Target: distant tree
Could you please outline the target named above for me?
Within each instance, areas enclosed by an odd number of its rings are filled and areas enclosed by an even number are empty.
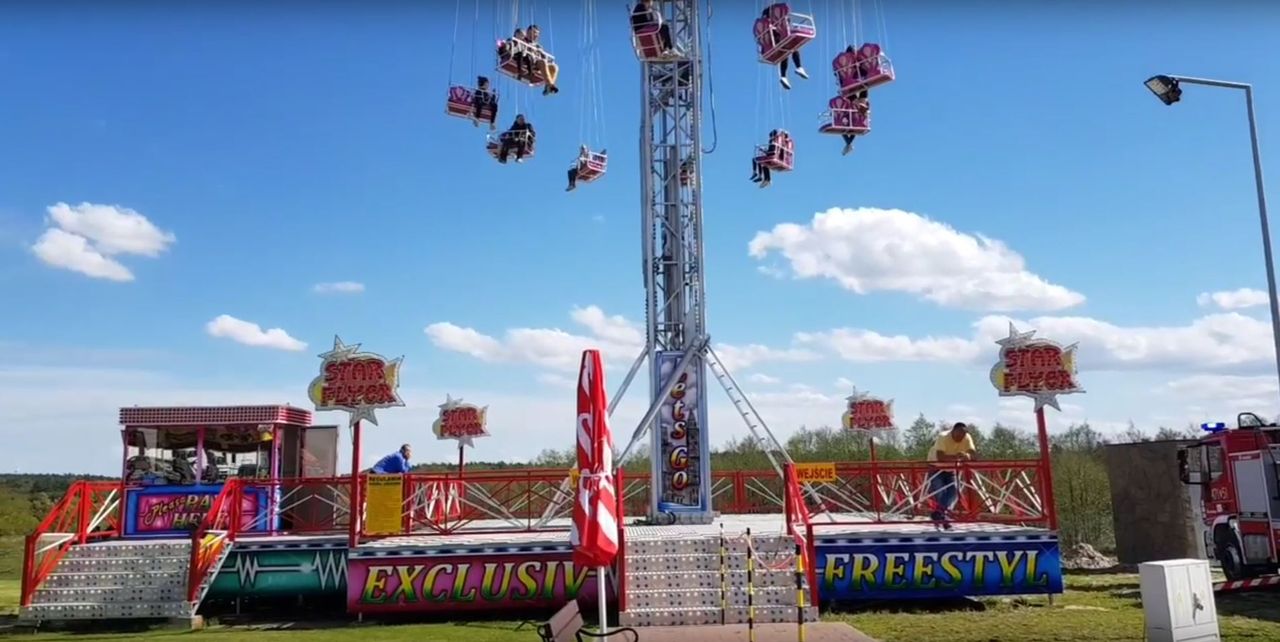
[[[1135,443],[1151,441],[1151,438],[1138,428],[1136,426],[1132,420],[1130,420],[1126,429],[1119,434],[1117,439],[1119,443]],[[1168,429],[1161,427],[1160,430],[1163,431]],[[1159,434],[1158,432],[1157,439],[1160,439]]]
[[[929,450],[933,445],[941,431],[921,413],[906,430],[902,436],[902,449],[904,456],[908,459],[922,460],[926,458]]]
[[[997,422],[992,428],[980,452],[980,457],[984,459],[1023,459],[1036,457],[1038,453],[1036,438],[1031,434],[1012,427],[1005,426]]]
[[[1193,434],[1191,435],[1184,431],[1161,426],[1158,430],[1155,436],[1155,441],[1176,440],[1184,440],[1190,438],[1195,438],[1199,436]]]
[[[1085,422],[1080,424],[1073,424],[1063,433],[1051,438],[1052,447],[1060,451],[1093,453],[1104,445],[1105,441],[1101,434]]]

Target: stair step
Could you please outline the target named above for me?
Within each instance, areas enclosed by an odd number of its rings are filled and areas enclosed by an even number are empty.
[[[190,542],[174,543],[141,543],[98,545],[93,544],[73,546],[68,552],[64,559],[112,558],[129,557],[180,557],[187,558],[190,554]]]
[[[27,621],[38,620],[120,619],[150,619],[191,617],[192,611],[189,603],[185,602],[168,601],[161,602],[104,603],[94,602],[43,604],[35,604],[21,609],[19,619]]]
[[[723,612],[718,608],[680,608],[630,609],[620,614],[620,626],[640,627],[649,626],[683,626],[717,624],[724,622],[730,624],[742,624],[748,621],[748,609],[744,607],[731,607]],[[797,609],[793,606],[788,607],[754,607],[754,623],[793,623],[797,621]],[[805,607],[804,612],[806,622],[816,622],[818,618],[817,608]]]
[[[89,587],[109,587],[128,586],[140,588],[156,588],[173,586],[186,587],[186,574],[169,575],[134,572],[55,572],[46,579],[41,588],[55,589]]]
[[[110,571],[115,572],[122,571],[146,573],[157,572],[161,573],[184,572],[189,564],[189,557],[109,557],[73,559],[63,558],[56,567],[59,572],[77,573],[86,573]]]
[[[37,591],[34,597],[34,604],[102,603],[153,603],[183,601],[185,597],[185,586],[153,587],[121,586],[95,586],[42,588]]]
[[[677,572],[655,571],[634,572],[628,569],[626,576],[626,584],[628,592],[635,590],[709,589],[719,590],[721,583],[720,573],[694,572]],[[755,588],[784,587],[794,587],[794,572],[773,572],[761,573],[757,572],[752,578]],[[725,575],[725,582],[732,588],[744,588],[747,584],[747,575],[745,571],[731,571]]]
[[[749,598],[745,589],[731,589],[722,597],[720,589],[674,589],[628,590],[627,597],[628,607],[637,609],[688,608],[700,607],[707,608],[720,608],[722,600],[731,607],[747,607],[749,599],[756,607],[771,606],[795,606],[796,591],[793,587],[757,587]]]

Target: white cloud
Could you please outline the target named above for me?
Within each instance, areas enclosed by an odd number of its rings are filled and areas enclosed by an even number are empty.
[[[843,389],[852,389],[855,385],[853,381],[847,378],[842,376],[837,378],[834,383],[835,387]]]
[[[313,291],[322,294],[352,294],[364,292],[365,286],[363,283],[351,281],[340,281],[336,282],[317,283],[313,287]]]
[[[637,357],[645,342],[644,329],[620,315],[607,315],[599,306],[572,309],[570,316],[587,333],[577,334],[556,328],[509,328],[500,339],[450,322],[438,322],[427,326],[424,331],[436,347],[465,354],[491,363],[525,363],[566,372],[575,371],[579,366],[583,349],[598,348],[606,360],[618,363],[629,363]],[[742,346],[715,344],[714,348],[727,368],[733,371],[750,367],[758,363],[807,361],[819,358],[815,352],[801,349],[778,349],[756,344]]]
[[[966,361],[974,359],[979,354],[979,348],[972,339],[927,337],[919,339],[913,339],[904,335],[886,336],[870,330],[846,328],[840,328],[822,332],[796,333],[797,342],[827,349],[847,360],[858,362],[907,361]]]
[[[272,328],[264,331],[258,324],[236,318],[229,315],[224,314],[217,317],[206,324],[206,332],[212,337],[227,338],[244,345],[290,351],[300,351],[305,349],[307,344],[292,337],[284,330],[280,328]]]
[[[880,291],[907,292],[946,307],[992,311],[1037,310],[1058,310],[1081,304],[1086,297],[1028,271],[1023,258],[999,240],[963,233],[945,224],[911,212],[870,208],[849,209],[833,208],[815,215],[810,225],[780,224],[767,232],[758,232],[749,245],[750,256],[763,260],[776,251],[786,260],[795,278],[827,278],[858,294]]]
[[[1269,304],[1269,293],[1249,288],[1241,288],[1234,290],[1202,293],[1197,296],[1197,303],[1203,307],[1215,306],[1224,310],[1232,310],[1243,309]]]
[[[112,256],[119,255],[158,256],[177,240],[172,233],[162,231],[141,214],[131,209],[118,206],[84,203],[74,206],[60,202],[47,208],[51,225],[32,246],[33,253],[43,262],[51,266],[71,270],[91,277],[123,282],[135,280],[132,272]]]
[[[134,276],[130,270],[116,260],[109,258],[96,250],[86,238],[56,228],[52,228],[45,231],[32,247],[33,252],[40,260],[49,265],[81,273],[91,277],[123,282],[134,280]]]
[[[776,385],[782,381],[778,378],[762,373],[753,373],[748,377],[748,381],[764,385]]]
[[[1235,312],[1206,315],[1182,326],[1135,326],[1125,327],[1086,317],[1043,317],[1014,322],[1019,330],[1037,330],[1037,336],[1052,339],[1066,344],[1079,343],[1078,357],[1080,370],[1164,369],[1201,371],[1210,370],[1249,370],[1274,364],[1274,351],[1270,324]],[[992,357],[995,353],[995,340],[1008,336],[1008,317],[988,316],[977,322],[977,341]]]

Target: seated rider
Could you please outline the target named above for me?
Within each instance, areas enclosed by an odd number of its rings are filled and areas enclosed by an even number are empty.
[[[760,183],[760,188],[767,187],[771,181],[771,171],[769,167],[761,162],[761,159],[767,159],[775,157],[778,153],[779,137],[779,130],[775,129],[769,133],[768,144],[762,156],[752,158],[753,172],[751,179],[754,182]]]
[[[631,14],[631,25],[633,32],[646,25],[657,24],[660,42],[664,53],[671,52],[674,48],[671,36],[670,26],[663,21],[661,13],[643,0],[636,3]]]
[[[536,62],[546,81],[543,90],[543,95],[558,93],[557,81],[558,75],[558,65],[551,61],[550,57],[542,53],[538,58]],[[540,28],[536,25],[530,25],[525,32],[524,41],[534,50],[539,52],[543,51],[539,42]],[[530,61],[531,65],[536,61]]]
[[[587,167],[592,155],[589,149],[586,145],[581,145],[579,152],[579,156],[568,171],[568,185],[565,191],[571,191],[575,189],[580,172]],[[607,156],[607,150],[601,149],[600,156]]]
[[[496,129],[496,118],[498,109],[497,96],[492,90],[489,79],[484,76],[477,76],[477,86],[472,96],[473,117],[477,125],[482,121],[489,121],[490,130]]]
[[[802,66],[800,54],[798,48],[790,54],[789,58],[784,58],[779,64],[780,82],[784,88],[789,90],[791,86],[787,74],[789,61],[794,62],[796,74],[803,79],[808,79],[808,75]],[[763,10],[762,17],[765,21],[767,29],[761,37],[769,47],[776,43],[779,35],[779,29],[770,16],[770,11],[767,7]],[[762,44],[762,54],[767,48],[766,44]]]
[[[526,121],[523,114],[518,114],[510,128],[499,137],[501,142],[498,159],[499,163],[506,163],[510,152],[514,150],[517,163],[522,162],[524,157],[533,146],[536,134],[531,124]]]
[[[851,108],[858,114],[864,116],[869,113],[870,108],[867,90],[864,88],[854,94],[851,100]],[[847,155],[852,152],[855,138],[855,134],[850,133],[846,133],[841,135],[845,144],[841,155]]]
[[[510,55],[517,67],[517,78],[521,80],[532,77],[533,73],[532,66],[533,61],[519,46],[513,43],[527,41],[524,29],[516,28],[509,40],[499,42],[498,51],[500,56]]]

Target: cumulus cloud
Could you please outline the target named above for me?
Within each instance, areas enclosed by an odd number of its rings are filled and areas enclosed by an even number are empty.
[[[77,272],[91,277],[121,282],[133,281],[135,277],[130,270],[114,257],[122,255],[133,255],[155,258],[177,240],[172,233],[163,231],[141,214],[131,209],[115,205],[103,205],[84,203],[74,206],[59,202],[47,208],[49,226],[31,247],[34,254],[47,265]]]
[[[909,361],[950,361],[955,362],[972,360],[978,356],[980,347],[971,339],[948,337],[939,338],[929,337],[914,339],[905,335],[888,336],[870,330],[849,328],[839,328],[821,332],[803,332],[795,334],[798,343],[828,350],[847,360],[857,362]]]
[[[427,326],[424,330],[432,344],[439,348],[465,354],[490,363],[525,363],[560,371],[575,371],[580,365],[582,349],[599,349],[606,360],[617,363],[628,363],[638,355],[645,342],[643,327],[619,315],[609,315],[596,305],[572,309],[570,316],[583,332],[575,333],[556,328],[514,328],[506,330],[501,338],[488,335],[473,328],[460,326],[450,322],[438,322]],[[714,348],[727,368],[735,370],[766,362],[790,362],[817,359],[819,355],[810,350],[793,348],[779,349],[756,344],[742,346],[715,344]]]
[[[364,292],[365,286],[363,283],[351,281],[340,281],[336,282],[329,282],[314,284],[313,291],[320,294],[354,294]]]
[[[753,373],[748,378],[749,382],[765,385],[775,385],[781,383],[781,379],[762,373]]]
[[[870,208],[849,209],[835,208],[816,214],[810,224],[779,224],[769,231],[758,232],[749,245],[750,256],[764,260],[776,253],[781,255],[794,278],[826,278],[858,294],[880,291],[907,292],[946,307],[989,311],[1058,310],[1081,304],[1086,297],[1028,271],[1023,257],[998,240],[960,232],[951,227],[911,212]]]
[[[206,331],[210,336],[229,339],[238,343],[250,346],[290,351],[300,351],[305,349],[307,344],[292,337],[284,330],[280,328],[274,328],[263,330],[258,324],[236,318],[229,315],[224,314],[217,317],[206,324]]]
[[[1021,320],[1002,315],[987,315],[975,322],[973,336],[913,337],[902,335],[887,336],[871,330],[855,328],[839,328],[817,332],[800,332],[795,335],[796,343],[835,354],[848,361],[861,362],[915,361],[990,364],[998,353],[997,340],[1007,337],[1010,321],[1021,331],[1035,330],[1037,338],[1043,337],[1065,344],[1078,343],[1079,367],[1083,370],[1183,370],[1245,373],[1275,365],[1270,323],[1232,312],[1206,315],[1183,325],[1157,326],[1121,326],[1092,318],[1047,316]]]
[[[1223,310],[1237,310],[1269,304],[1269,297],[1267,292],[1248,288],[1240,288],[1235,290],[1202,293],[1197,296],[1197,303],[1203,307],[1215,306]]]

